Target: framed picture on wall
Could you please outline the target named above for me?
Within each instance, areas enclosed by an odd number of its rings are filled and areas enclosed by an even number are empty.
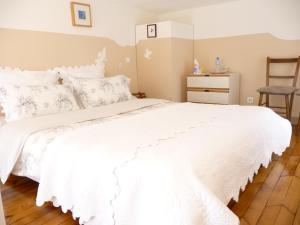
[[[157,36],[157,25],[155,24],[150,24],[148,25],[147,26],[147,38],[156,38]]]
[[[89,4],[80,3],[76,2],[71,2],[71,8],[72,22],[73,26],[90,27],[92,27],[91,8]]]

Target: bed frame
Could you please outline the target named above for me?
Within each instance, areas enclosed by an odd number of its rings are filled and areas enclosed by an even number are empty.
[[[3,207],[2,199],[1,194],[1,190],[2,184],[0,181],[0,225],[6,225],[4,212]]]

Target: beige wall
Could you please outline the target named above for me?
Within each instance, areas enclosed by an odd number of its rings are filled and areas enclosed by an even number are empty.
[[[172,73],[172,44],[169,38],[164,38],[162,39],[151,39],[140,41],[137,45],[137,60],[138,76],[139,90],[146,93],[148,97],[157,98],[172,99],[172,93],[168,87],[171,82],[170,74]],[[147,49],[153,53],[147,59],[144,55]]]
[[[249,35],[221,38],[197,40],[195,42],[195,56],[207,71],[213,68],[216,56],[220,56],[222,59],[224,64],[230,67],[232,71],[241,73],[241,94],[240,96],[241,104],[246,104],[246,97],[251,96],[255,97],[255,104],[258,100],[258,96],[256,89],[265,85],[265,70],[266,58],[267,56],[274,57],[296,57],[300,56],[300,40],[292,41],[279,39],[269,34],[252,34],[254,35]],[[294,105],[293,116],[298,116],[300,109],[300,100],[299,97],[295,99]],[[291,68],[282,69],[277,67],[273,72],[275,74],[281,74],[285,69],[289,73],[291,72]],[[280,99],[275,99],[275,101],[282,104],[284,102]],[[300,78],[298,82],[298,87],[300,87]]]
[[[139,90],[145,92],[148,97],[169,99],[175,101],[186,101],[186,75],[190,73],[193,65],[193,41],[191,40],[175,38],[159,38],[157,39],[149,39],[140,41],[137,45],[137,54],[138,76]],[[147,59],[144,55],[147,49],[152,52],[151,56]]]
[[[105,47],[107,52],[106,75],[124,74],[131,78],[132,82],[132,91],[137,91],[136,51],[135,50],[135,46],[130,46],[122,47],[112,40],[107,38],[94,37],[75,35],[53,33],[32,31],[28,31],[8,29],[0,29],[0,67],[18,67],[23,69],[36,70],[44,70],[59,66],[76,66],[90,64],[94,63],[98,53]]]
[[[187,84],[187,75],[191,74],[193,69],[194,49],[194,41],[185,39],[172,38],[172,44],[173,48],[172,53],[172,62],[173,68],[172,72],[173,82],[173,95],[176,101],[186,101],[187,99],[187,94],[186,90]]]
[[[135,46],[122,47],[112,40],[107,38],[29,31],[6,29],[0,29],[0,66],[18,67],[24,69],[39,70],[48,69],[59,66],[73,66],[93,63],[99,51],[106,47],[107,51],[106,75],[124,74],[132,78],[132,91],[137,91],[139,81],[139,90],[146,92],[149,97],[164,98],[177,101],[184,101],[186,97],[185,87],[186,83],[185,78],[187,74],[191,73],[193,60],[193,51],[203,67],[209,70],[213,68],[215,56],[219,56],[223,59],[223,63],[230,67],[232,71],[241,73],[241,104],[246,104],[246,96],[253,96],[257,104],[258,95],[256,89],[265,84],[265,60],[266,56],[277,57],[295,57],[300,55],[300,41],[281,40],[269,34],[260,34],[200,40],[195,41],[177,38],[163,38],[142,40]],[[297,117],[300,111],[300,100],[298,96],[294,103],[293,117]],[[150,59],[146,59],[144,55],[146,48],[152,52]],[[300,78],[297,86],[300,86]],[[137,66],[139,75],[137,77]],[[281,100],[275,99],[281,103]]]

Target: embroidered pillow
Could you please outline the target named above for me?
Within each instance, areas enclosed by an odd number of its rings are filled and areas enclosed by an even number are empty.
[[[74,96],[72,90],[69,86],[57,85],[6,85],[4,86],[0,86],[0,101],[4,110],[5,114],[5,120],[9,122],[10,121],[18,120],[31,117],[44,115],[77,110],[79,109]]]
[[[123,75],[117,75],[117,76],[106,78],[99,79],[93,78],[78,78],[70,77],[69,79],[73,85],[74,91],[80,100],[82,104],[85,108],[96,107],[109,104],[125,101],[132,99],[132,95],[130,91],[130,79]]]

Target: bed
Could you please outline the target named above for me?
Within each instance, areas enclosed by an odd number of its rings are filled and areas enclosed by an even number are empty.
[[[289,146],[291,135],[291,124],[267,108],[247,106],[222,106],[187,103],[177,103],[156,99],[134,99],[127,101],[94,108],[44,116],[7,123],[0,130],[0,169],[2,183],[10,173],[28,177],[40,183],[37,198],[37,206],[51,200],[56,206],[61,206],[63,211],[71,210],[74,217],[80,218],[80,223],[90,225],[113,224],[148,225],[152,224],[171,225],[218,225],[237,225],[240,221],[226,206],[231,199],[238,200],[239,191],[244,188],[261,166],[267,166],[273,153],[280,155]]]
[[[130,92],[130,82],[124,75],[104,79],[104,58],[100,56],[95,65],[70,68],[58,68],[38,76],[42,72],[27,73],[18,70],[0,71],[0,102],[6,111],[5,119],[10,122],[0,123],[0,179],[3,184],[11,174],[27,177],[39,183],[36,202],[39,207],[48,201],[61,208],[63,212],[72,211],[73,217],[78,218],[81,224],[94,225],[239,225],[239,219],[226,207],[230,200],[238,200],[239,192],[243,190],[261,166],[268,166],[273,153],[281,155],[289,145],[292,131],[290,122],[279,116],[269,109],[260,107],[233,105],[229,106],[186,103],[177,103],[159,99],[135,99]],[[58,73],[69,84],[56,85]],[[73,91],[69,90],[68,85],[72,86]]]

